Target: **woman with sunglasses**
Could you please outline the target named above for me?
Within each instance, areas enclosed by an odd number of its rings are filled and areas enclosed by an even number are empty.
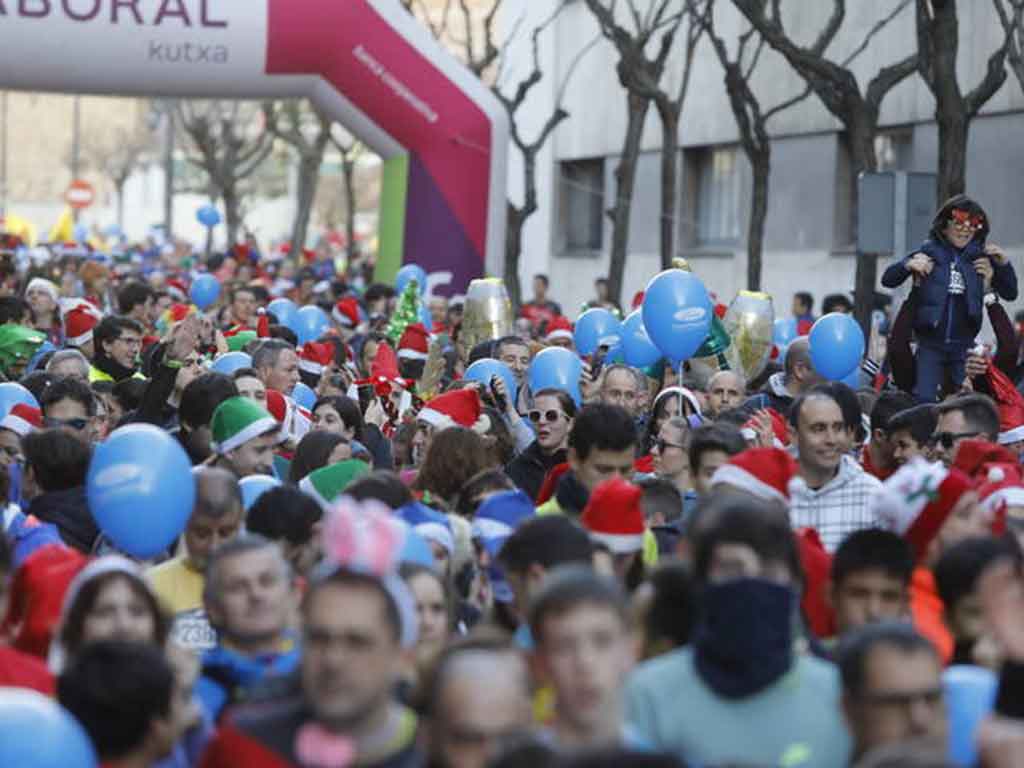
[[[652,453],[654,461],[654,472],[658,477],[671,483],[680,495],[681,503],[681,513],[685,519],[697,505],[697,494],[694,488],[689,457],[690,429],[689,422],[683,418],[673,417],[664,422],[652,447]]]
[[[964,381],[966,358],[982,325],[984,306],[999,299],[1014,301],[1017,296],[1017,278],[1006,254],[999,246],[985,243],[991,227],[986,213],[977,202],[962,194],[953,197],[942,206],[936,215],[928,238],[917,251],[889,267],[882,277],[882,285],[893,289],[912,276],[918,303],[912,323],[918,344],[915,359],[915,398],[922,403],[935,402],[947,368],[955,387]]]
[[[532,407],[528,414],[536,435],[535,441],[508,465],[507,472],[512,481],[532,499],[536,499],[547,473],[554,467],[567,461],[567,443],[576,413],[575,403],[568,393],[555,389],[544,389],[535,394]]]

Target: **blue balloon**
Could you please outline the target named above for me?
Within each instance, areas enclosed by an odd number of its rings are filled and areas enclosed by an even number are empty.
[[[515,397],[517,390],[516,380],[513,371],[503,362],[490,358],[484,358],[476,361],[467,368],[463,376],[463,380],[479,382],[489,387],[493,377],[498,376],[504,381],[509,397]]]
[[[399,562],[420,565],[432,569],[436,566],[432,550],[428,542],[410,526],[404,523],[406,535],[399,557]]]
[[[843,380],[858,367],[865,351],[865,338],[859,325],[851,315],[840,313],[831,313],[818,319],[812,327],[809,336],[811,361],[818,374],[830,380]]]
[[[244,510],[248,512],[258,499],[264,492],[281,485],[281,481],[274,477],[263,474],[247,476],[239,481],[239,486],[242,496]]]
[[[617,342],[621,342],[622,332],[621,322],[607,309],[599,308],[594,308],[586,311],[577,319],[574,329],[574,341],[576,348],[581,355],[590,355],[597,351],[600,346],[610,347]]]
[[[617,364],[622,364],[626,362],[624,346],[621,341],[619,341],[612,344],[608,349],[604,358],[604,365]]]
[[[267,308],[268,312],[273,313],[276,317],[279,324],[290,328],[295,318],[298,308],[292,300],[285,298],[279,298],[270,302]]]
[[[205,227],[212,228],[218,225],[221,221],[221,214],[215,206],[208,204],[200,207],[196,213],[197,220]]]
[[[300,345],[320,339],[330,328],[330,320],[328,316],[320,307],[308,305],[299,309],[296,313],[292,324],[288,326],[297,336]]]
[[[180,443],[163,430],[149,424],[134,424],[117,429],[107,440],[96,447],[87,474],[86,487],[88,506],[99,527],[118,549],[140,559],[148,559],[166,550],[183,532],[193,509],[196,492],[191,462]]]
[[[644,325],[652,342],[676,368],[694,354],[708,336],[714,314],[713,307],[704,284],[692,273],[677,269],[671,269],[662,272],[651,280],[646,289],[642,309]]]
[[[989,670],[980,667],[967,665],[954,665],[943,671],[943,683],[949,727],[949,756],[956,764],[967,767],[977,765],[977,755],[975,741],[978,726],[993,710],[998,684],[997,676]]]
[[[398,271],[395,281],[395,288],[397,293],[401,294],[410,280],[416,279],[419,293],[422,297],[425,293],[427,288],[427,275],[424,269],[418,265],[414,264],[407,264]]]
[[[432,316],[429,310],[426,306],[421,306],[419,314],[419,318],[420,322],[426,329],[429,333],[433,331],[433,325]]]
[[[553,388],[563,390],[570,394],[578,406],[582,406],[582,397],[579,387],[579,383],[582,372],[582,360],[574,353],[562,347],[548,347],[537,354],[529,366],[527,379],[531,392],[537,393],[541,390]]]
[[[0,383],[0,419],[6,416],[15,405],[22,403],[37,409],[40,409],[39,403],[29,390],[20,384],[13,382]]]
[[[250,355],[246,353],[237,351],[222,354],[215,359],[211,366],[211,371],[230,376],[236,371],[243,368],[250,368],[252,365],[252,360]]]
[[[295,402],[302,407],[308,410],[312,410],[316,402],[317,398],[316,392],[304,383],[299,382],[294,385],[290,395]]]
[[[213,305],[217,300],[220,294],[220,282],[211,274],[205,273],[196,277],[191,286],[189,294],[191,300],[200,310],[204,310]]]
[[[781,318],[776,320],[773,327],[773,342],[781,349],[787,346],[798,336],[797,320],[790,316],[789,318]]]
[[[30,768],[96,768],[98,761],[89,737],[75,718],[51,698],[33,690],[12,687],[0,689],[0,765]]]
[[[631,313],[622,324],[622,344],[626,363],[632,367],[645,368],[654,364],[663,356],[651,340],[643,323],[642,311],[638,309]]]

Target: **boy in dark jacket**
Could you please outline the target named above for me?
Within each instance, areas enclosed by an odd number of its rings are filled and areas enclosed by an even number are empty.
[[[887,269],[882,278],[883,287],[895,288],[912,275],[917,285],[918,303],[914,318],[914,329],[918,344],[915,361],[916,379],[913,393],[919,402],[934,402],[943,377],[943,369],[948,366],[955,384],[964,379],[966,357],[982,324],[984,304],[999,297],[1012,302],[1017,296],[1017,278],[1007,256],[999,246],[984,243],[990,230],[987,216],[979,204],[965,195],[957,195],[945,203],[936,215],[928,238],[917,251]]]

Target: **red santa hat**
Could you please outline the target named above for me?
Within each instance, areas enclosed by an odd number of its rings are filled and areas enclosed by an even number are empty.
[[[167,291],[174,301],[184,303],[187,301],[188,295],[184,281],[178,278],[172,278],[167,281],[166,286]]]
[[[360,309],[358,300],[352,297],[348,297],[342,299],[336,303],[332,311],[332,316],[337,323],[346,328],[354,328],[359,325],[360,319]]]
[[[22,438],[34,431],[41,428],[43,423],[41,410],[24,403],[17,403],[0,422],[0,429],[10,430]]]
[[[473,387],[445,393],[434,398],[419,412],[417,418],[438,430],[459,426],[483,433],[489,426],[489,420],[482,413],[482,406],[478,392]]]
[[[400,339],[398,347],[398,359],[426,360],[428,356],[429,344],[429,333],[423,324],[415,323],[407,326]]]
[[[971,478],[978,478],[988,464],[1014,464],[1018,462],[1018,457],[1008,449],[986,440],[973,438],[964,440],[958,446],[953,466]]]
[[[642,488],[620,478],[614,478],[598,485],[591,495],[582,513],[581,522],[590,533],[592,539],[607,546],[613,554],[627,554],[642,551],[645,526],[645,521],[641,506]]]
[[[1005,445],[1024,441],[1024,396],[1016,388],[1007,376],[996,366],[989,361],[987,376],[992,394],[998,406],[1000,417],[1000,432],[998,436],[999,445]]]
[[[267,393],[267,409],[280,426],[278,433],[280,443],[291,439],[298,441],[310,430],[312,423],[312,414],[279,391],[268,388]]]
[[[977,480],[977,489],[981,506],[985,516],[994,535],[1002,535],[1005,531],[1007,511],[1011,507],[1024,507],[1024,477],[1019,463],[987,465],[983,476]]]
[[[563,338],[572,340],[574,337],[572,325],[568,318],[560,315],[555,317],[548,323],[545,337],[545,341],[550,342],[556,339]]]
[[[771,419],[772,432],[773,436],[773,446],[776,448],[785,448],[790,444],[788,424],[783,416],[776,409],[769,408],[767,411]],[[746,440],[755,440],[757,437],[755,418],[751,418],[742,426],[741,433]]]
[[[714,473],[711,480],[712,487],[720,485],[729,485],[745,491],[759,498],[778,501],[788,504],[793,484],[799,482],[797,461],[787,452],[779,448],[752,448],[734,456]]]
[[[918,457],[904,465],[885,482],[872,498],[872,511],[880,526],[905,538],[919,561],[923,559],[931,543],[964,493],[972,489],[971,478],[955,467],[948,469],[940,463],[932,463]]]
[[[304,371],[318,376],[322,374],[325,367],[330,366],[334,361],[334,346],[326,342],[308,342],[300,348],[299,361],[299,368]]]
[[[62,303],[61,307],[65,332],[65,340],[67,345],[78,347],[83,346],[93,339],[93,330],[102,318],[101,312],[89,302],[81,300],[70,302]]]

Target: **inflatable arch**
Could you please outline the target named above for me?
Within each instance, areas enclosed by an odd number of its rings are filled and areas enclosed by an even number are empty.
[[[469,280],[486,272],[500,275],[504,249],[507,118],[503,108],[481,82],[457,62],[394,0],[0,0],[0,88],[122,95],[251,98],[307,97],[384,158],[378,278],[390,278],[403,262],[419,263],[429,273],[450,272],[453,280],[441,293],[463,291]]]

